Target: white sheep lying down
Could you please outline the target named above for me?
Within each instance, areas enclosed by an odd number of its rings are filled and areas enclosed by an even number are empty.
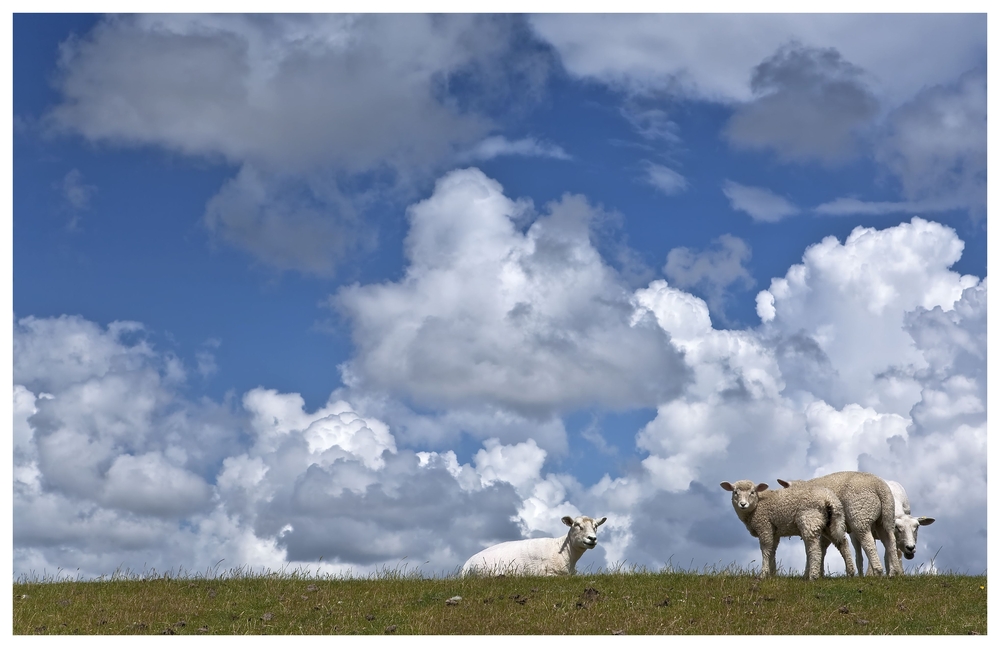
[[[573,518],[566,516],[561,521],[571,528],[565,537],[537,538],[504,542],[487,548],[472,556],[464,565],[461,572],[463,576],[475,573],[490,575],[556,575],[575,574],[577,562],[586,550],[595,547],[597,542],[596,529],[606,521],[606,516],[598,520],[585,516]]]
[[[836,545],[844,558],[848,573],[852,575],[854,570],[846,535],[844,508],[836,495],[830,488],[803,486],[792,489],[769,491],[766,483],[755,484],[749,480],[741,480],[734,483],[723,482],[719,485],[725,490],[732,492],[732,504],[738,516],[753,537],[758,537],[762,558],[762,576],[767,577],[776,574],[775,552],[781,537],[801,536],[806,546],[806,562],[805,579],[812,580],[822,575],[821,538]]]

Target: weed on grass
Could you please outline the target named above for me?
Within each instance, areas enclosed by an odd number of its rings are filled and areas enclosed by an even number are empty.
[[[764,580],[737,566],[686,571],[669,568],[657,572],[619,565],[593,573],[562,577],[426,577],[415,570],[392,568],[365,577],[330,577],[300,572],[261,572],[239,569],[202,576],[119,573],[94,581],[23,577],[14,584],[13,628],[14,634],[399,634],[986,634],[986,576],[916,575],[893,578],[827,578],[811,582],[786,574]]]

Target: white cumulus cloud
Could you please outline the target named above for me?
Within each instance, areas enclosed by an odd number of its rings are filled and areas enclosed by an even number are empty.
[[[580,405],[635,406],[675,391],[686,378],[679,357],[658,329],[630,324],[631,311],[629,289],[591,244],[590,223],[599,213],[580,196],[563,196],[521,234],[512,220],[531,208],[504,196],[501,186],[475,168],[452,172],[440,179],[432,196],[408,209],[411,228],[406,240],[407,270],[400,282],[343,288],[333,301],[350,318],[357,353],[347,366],[355,388],[387,389],[437,408],[490,404],[537,416]]]
[[[975,285],[979,279],[948,270],[960,257],[964,245],[952,229],[915,217],[911,222],[883,230],[859,227],[842,243],[832,236],[806,250],[802,264],[794,265],[783,278],[773,279],[767,292],[773,299],[774,316],[768,325],[788,335],[805,328],[844,381],[845,397],[864,405],[874,404],[880,400],[879,388],[872,381],[893,366],[913,370],[922,367],[923,360],[909,336],[900,335],[905,313],[917,308],[941,307],[950,310],[961,296],[964,289]],[[888,389],[891,377],[887,375],[879,382]]]
[[[580,197],[565,197],[528,225],[512,225],[532,210],[505,197],[499,185],[473,170],[446,175],[432,197],[410,210],[409,266],[399,283],[354,287],[344,303],[359,334],[354,378],[311,411],[301,396],[261,386],[223,404],[185,399],[186,361],[160,349],[139,323],[101,325],[78,317],[22,318],[14,326],[13,514],[14,573],[76,568],[86,577],[112,573],[115,568],[204,571],[224,558],[226,565],[362,573],[404,561],[429,573],[450,573],[484,545],[517,538],[562,533],[561,515],[609,516],[597,549],[587,553],[584,568],[617,563],[681,567],[751,563],[760,553],[717,485],[721,480],[803,478],[835,470],[866,470],[905,484],[915,513],[939,519],[921,535],[914,568],[937,553],[936,568],[980,573],[986,566],[986,280],[953,272],[964,245],[952,229],[920,219],[885,229],[858,228],[842,241],[831,237],[807,248],[799,262],[757,297],[763,324],[747,329],[715,328],[705,301],[661,279],[633,292],[625,289],[588,243],[593,208]],[[578,440],[567,432],[563,418],[603,397],[602,408],[648,406],[656,415],[633,432],[636,457],[613,476],[604,471],[565,473],[558,466]],[[413,333],[436,319],[452,323],[441,344],[420,348]],[[800,570],[805,556],[797,543],[782,543],[778,560]],[[398,374],[400,366],[420,369],[398,381],[387,380],[380,362]],[[421,398],[442,404],[432,412],[413,403]],[[483,442],[459,452],[462,435]],[[474,366],[458,380],[450,375],[459,364]],[[625,456],[627,435],[614,440]],[[659,380],[659,391],[641,386]]]

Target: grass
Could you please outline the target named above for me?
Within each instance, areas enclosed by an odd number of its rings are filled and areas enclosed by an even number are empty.
[[[812,582],[788,575],[762,580],[743,568],[712,570],[703,573],[619,568],[606,572],[565,577],[523,577],[425,578],[418,572],[387,569],[371,577],[313,577],[300,573],[255,573],[239,570],[203,577],[120,574],[93,582],[23,577],[13,585],[13,634],[422,634],[979,634],[987,633],[987,576],[945,575],[914,575],[897,578],[828,578]]]

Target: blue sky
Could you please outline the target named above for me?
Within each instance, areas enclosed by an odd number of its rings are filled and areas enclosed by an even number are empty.
[[[365,571],[402,559],[447,574],[480,548],[503,540],[560,533],[563,514],[608,516],[600,544],[581,564],[747,564],[760,553],[731,510],[720,480],[802,478],[839,470],[866,470],[905,484],[915,513],[941,520],[923,531],[912,568],[938,568],[979,573],[986,568],[986,15],[526,15],[128,16],[15,14],[13,24],[14,573],[72,570],[94,576],[125,566],[199,570],[213,564]],[[786,542],[778,557],[794,570],[805,564],[801,544]]]

